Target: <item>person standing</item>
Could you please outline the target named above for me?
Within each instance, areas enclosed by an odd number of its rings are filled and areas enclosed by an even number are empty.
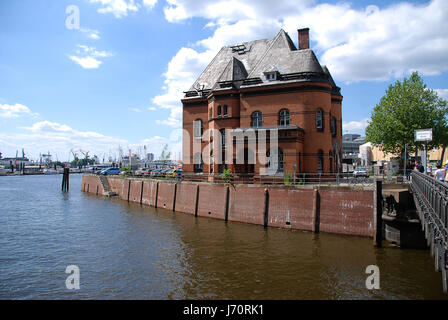
[[[446,172],[445,168],[441,168],[443,167],[439,164],[436,165],[437,170],[435,171],[434,178],[438,180],[439,181],[445,181]]]
[[[432,168],[430,164],[428,162],[426,169],[426,173],[427,175],[432,176]]]

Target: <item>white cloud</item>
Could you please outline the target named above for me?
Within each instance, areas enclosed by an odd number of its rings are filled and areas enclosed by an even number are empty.
[[[440,97],[444,99],[448,100],[448,89],[434,89],[438,95]]]
[[[75,56],[69,56],[69,58],[79,64],[82,68],[87,69],[95,69],[99,67],[101,65],[102,61],[100,61],[92,57],[85,57],[83,58]]]
[[[180,101],[182,99],[184,91],[188,90],[196,78],[216,53],[216,52],[210,50],[200,53],[190,48],[182,48],[169,63],[167,72],[164,74],[165,80],[164,93],[153,98],[152,102],[164,109],[171,110],[168,119],[158,120],[157,123],[167,125],[174,127],[180,127],[181,123],[180,119],[182,115],[182,107]]]
[[[15,105],[4,104],[0,104],[0,118],[17,118],[23,115],[28,115],[35,116],[39,115],[36,113],[32,113],[30,109],[26,106],[21,104],[16,103]]]
[[[90,2],[95,4],[97,3],[101,4],[102,7],[98,9],[98,12],[104,14],[108,13],[112,13],[116,18],[121,18],[127,16],[128,12],[134,12],[138,11],[138,6],[136,5],[134,0],[89,0]]]
[[[130,110],[137,113],[141,113],[142,111],[140,108],[132,107],[128,109],[130,109]]]
[[[342,126],[344,134],[345,133],[360,133],[364,134],[364,131],[368,124],[369,119],[367,118],[364,119],[360,121],[357,121],[343,122],[343,126]]]
[[[149,9],[151,9],[156,5],[157,1],[158,0],[143,0],[143,5]]]
[[[96,40],[100,39],[99,32],[99,31],[87,28],[80,28],[79,30],[83,33],[87,34],[88,37],[92,39]]]
[[[127,16],[129,12],[137,12],[143,6],[148,9],[152,9],[156,4],[158,0],[143,0],[140,2],[133,0],[89,0],[90,3],[96,4],[100,4],[102,6],[98,10],[99,13],[104,14],[111,13],[117,18],[121,18]]]
[[[78,49],[75,51],[77,55],[69,55],[68,57],[73,61],[79,64],[82,68],[87,69],[97,69],[102,63],[100,59],[109,57],[113,55],[112,53],[105,51],[99,51],[95,48],[84,45],[77,45]]]
[[[158,109],[155,107],[148,107],[147,109],[151,111],[155,111]]]

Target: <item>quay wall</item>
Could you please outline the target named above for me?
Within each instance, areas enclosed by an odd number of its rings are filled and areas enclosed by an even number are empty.
[[[239,184],[235,185],[217,184],[201,182],[181,182],[132,178],[127,178],[108,176],[109,188],[123,200],[142,204],[201,217],[206,217],[229,221],[316,232],[321,232],[369,237],[374,237],[375,231],[374,219],[375,215],[374,195],[375,191],[360,188],[335,186],[286,186],[264,185],[249,185]],[[98,176],[84,175],[82,179],[81,191],[101,195],[105,192]]]
[[[81,191],[90,193],[98,195],[102,195],[105,191],[103,187],[99,178],[99,177],[91,175],[83,175],[82,180],[81,187]]]

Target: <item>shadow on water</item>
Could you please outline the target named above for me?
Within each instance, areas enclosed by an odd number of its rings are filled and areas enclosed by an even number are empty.
[[[50,299],[250,299],[447,299],[443,293],[440,273],[435,272],[429,252],[418,250],[403,250],[391,248],[374,249],[371,239],[270,228],[205,218],[196,218],[191,215],[143,206],[115,199],[99,197],[80,192],[81,176],[71,175],[69,193],[60,192],[61,176],[0,177],[0,200],[3,206],[0,223],[0,298],[31,299],[37,298]],[[66,268],[71,263],[80,267],[81,290],[71,291],[65,288]],[[370,265],[377,265],[380,270],[380,290],[367,290],[365,283],[367,276],[366,267]]]

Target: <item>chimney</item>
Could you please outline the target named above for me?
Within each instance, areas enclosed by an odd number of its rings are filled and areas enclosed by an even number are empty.
[[[298,29],[298,42],[299,50],[305,49],[309,49],[309,28],[304,28],[302,29]]]

